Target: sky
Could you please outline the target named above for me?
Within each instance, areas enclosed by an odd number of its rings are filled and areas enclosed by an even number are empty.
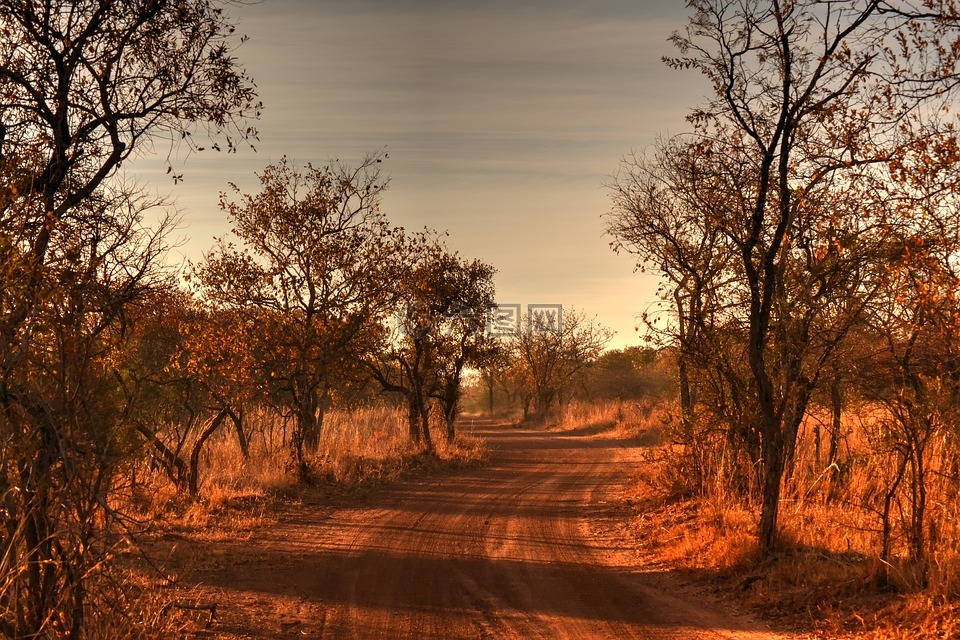
[[[384,148],[389,157],[382,167],[391,180],[382,208],[393,224],[416,230],[425,226],[449,232],[448,245],[466,258],[479,258],[496,266],[497,301],[503,304],[560,304],[582,310],[617,333],[610,345],[617,348],[641,343],[636,317],[656,303],[656,277],[634,273],[635,258],[612,252],[601,217],[610,208],[607,188],[623,156],[652,144],[656,138],[688,131],[685,114],[704,100],[707,85],[695,72],[670,70],[660,59],[675,52],[667,37],[686,23],[684,3],[679,0],[322,0],[266,0],[229,9],[246,41],[236,55],[256,82],[264,107],[256,148],[225,154],[208,151],[173,160],[184,181],[172,184],[162,157],[144,157],[126,169],[178,203],[184,222],[176,258],[195,261],[230,227],[218,206],[219,194],[232,181],[247,193],[257,190],[256,172],[285,155],[295,163],[321,165],[332,159],[355,165],[367,154]]]

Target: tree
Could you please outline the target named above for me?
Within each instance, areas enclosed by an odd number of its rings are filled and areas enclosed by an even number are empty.
[[[511,366],[509,349],[502,341],[493,336],[487,336],[490,338],[478,365],[479,380],[484,392],[487,411],[493,413],[495,409],[495,399],[498,383],[503,387],[506,380],[506,375]],[[508,389],[504,388],[509,400],[513,401]]]
[[[241,452],[245,457],[249,455],[248,441],[243,425],[244,409],[254,403],[259,380],[256,379],[254,326],[241,314],[228,310],[208,310],[194,300],[192,305],[170,368],[173,375],[181,377],[187,384],[194,385],[200,389],[202,411],[212,416],[211,423],[204,433],[205,437],[198,438],[192,455],[191,494],[197,494],[196,459],[205,439],[212,435],[218,423],[228,418],[233,422]]]
[[[479,260],[469,261],[450,251],[436,234],[426,231],[408,239],[404,275],[398,282],[398,320],[392,342],[369,362],[371,373],[384,390],[403,395],[407,401],[410,439],[415,444],[424,444],[429,451],[433,448],[429,425],[429,406],[431,398],[439,401],[443,412],[448,440],[454,440],[456,419],[460,408],[462,376],[466,366],[479,362],[488,346],[484,334],[486,315],[494,300],[493,267]]]
[[[584,383],[585,390],[589,398],[601,398],[615,400],[638,400],[646,398],[659,398],[674,390],[674,384],[660,362],[664,356],[659,350],[647,347],[630,346],[622,349],[606,350],[596,361]]]
[[[128,431],[126,399],[113,382],[111,354],[120,349],[127,333],[124,313],[156,279],[166,224],[155,233],[143,232],[141,215],[150,204],[114,178],[120,163],[160,140],[199,150],[192,134],[202,128],[214,142],[225,135],[228,145],[257,133],[244,122],[259,112],[253,85],[233,58],[232,27],[216,0],[118,2],[107,0],[56,0],[44,2],[0,1],[0,289],[0,397],[3,450],[3,489],[8,525],[4,548],[1,632],[14,637],[37,637],[44,634],[75,638],[82,634],[97,528],[111,513],[104,498]]]
[[[296,420],[291,443],[293,457],[301,480],[310,477],[305,451],[316,450],[327,402],[338,371],[352,359],[361,358],[380,338],[381,317],[394,301],[402,232],[390,226],[380,207],[381,194],[388,184],[378,170],[384,154],[367,155],[355,169],[336,162],[319,168],[296,169],[285,159],[259,173],[261,192],[242,195],[235,202],[223,194],[220,207],[228,214],[239,248],[222,238],[194,271],[204,297],[211,304],[236,311],[259,328],[261,364],[271,397]],[[233,193],[240,194],[239,188],[231,184]]]
[[[876,449],[890,460],[891,475],[882,494],[880,557],[887,562],[892,554],[893,511],[898,511],[906,522],[904,530],[910,556],[926,579],[929,546],[936,536],[928,520],[928,498],[936,471],[935,455],[942,455],[940,469],[946,469],[952,483],[957,483],[956,434],[960,389],[960,270],[956,259],[960,248],[960,210],[957,193],[960,179],[956,139],[942,138],[932,143],[922,141],[897,160],[896,170],[886,184],[885,198],[890,214],[885,228],[885,268],[879,276],[883,288],[864,314],[858,360],[864,364],[855,371],[859,391],[866,400],[881,408],[875,421],[881,427],[873,434]],[[904,493],[906,508],[893,509]]]
[[[560,317],[550,318],[526,315],[522,321],[527,325],[513,338],[513,347],[516,366],[528,389],[534,405],[533,420],[543,422],[559,401],[564,388],[579,374],[592,365],[601,354],[612,336],[612,332],[586,316],[583,312],[570,309],[562,311]]]
[[[666,282],[659,292],[671,308],[674,324],[664,329],[656,326],[657,318],[644,315],[650,334],[659,338],[663,345],[676,347],[682,430],[693,441],[697,391],[692,368],[708,366],[714,373],[719,391],[706,401],[724,414],[728,406],[738,406],[738,386],[731,377],[733,360],[724,357],[728,352],[717,347],[723,332],[717,329],[730,316],[731,252],[721,227],[715,221],[719,207],[729,211],[731,219],[742,215],[745,207],[740,190],[735,187],[748,181],[749,164],[719,162],[696,141],[679,137],[658,143],[651,153],[643,156],[633,154],[621,162],[621,170],[610,187],[613,210],[604,218],[613,250],[637,255],[637,269],[656,268]]]
[[[179,490],[198,496],[200,487],[199,462],[205,444],[227,420],[232,423],[243,455],[248,457],[248,442],[243,423],[244,409],[255,401],[255,395],[261,386],[256,378],[253,327],[235,311],[206,309],[186,292],[176,288],[151,292],[151,303],[132,319],[133,333],[124,368],[129,395],[145,397],[135,426],[151,446],[153,462],[163,469]]]
[[[80,637],[88,614],[89,579],[103,570],[107,552],[106,528],[114,522],[108,499],[118,467],[138,453],[137,418],[143,397],[128,387],[122,360],[132,341],[131,318],[153,289],[169,283],[162,262],[170,222],[151,232],[141,226],[143,211],[153,203],[122,193],[108,199],[100,190],[77,207],[78,217],[62,221],[51,237],[41,280],[35,290],[29,318],[29,345],[20,345],[19,361],[8,363],[2,385],[0,488],[6,525],[0,535],[4,551],[0,571],[0,630],[11,637]]]
[[[495,295],[493,277],[496,269],[480,260],[467,261],[450,252],[439,255],[430,269],[431,280],[435,283],[431,288],[440,317],[433,324],[433,347],[436,352],[436,384],[429,395],[438,401],[443,414],[448,442],[455,440],[457,418],[461,408],[463,374],[466,367],[481,365],[493,348],[489,337],[485,335],[487,313],[494,304]]]
[[[121,2],[104,0],[56,1],[41,4],[11,0],[0,2],[0,145],[4,183],[0,209],[11,244],[16,244],[28,263],[20,304],[6,299],[11,310],[0,327],[9,344],[14,344],[30,310],[31,291],[40,286],[41,272],[56,226],[111,177],[125,159],[162,139],[200,149],[193,137],[196,128],[204,126],[211,135],[223,132],[231,149],[235,137],[250,138],[257,133],[243,121],[260,113],[253,85],[234,60],[230,39],[234,28],[225,18],[223,4],[214,0]]]
[[[491,305],[486,305],[483,312],[478,313],[476,309],[463,309],[450,319],[448,328],[444,332],[438,345],[438,385],[430,395],[440,404],[446,428],[446,438],[448,442],[454,442],[456,435],[456,422],[462,409],[464,374],[467,368],[483,367],[487,363],[498,356],[498,344],[489,336],[485,335],[486,314]],[[491,304],[493,299],[491,290]]]
[[[750,217],[757,171],[738,139],[705,139],[696,135],[662,142],[650,154],[627,158],[613,187],[613,211],[607,216],[608,230],[614,237],[614,247],[638,255],[638,267],[655,266],[665,279],[662,295],[675,321],[661,329],[650,322],[651,333],[677,353],[681,408],[680,440],[695,454],[696,484],[705,487],[711,461],[741,489],[764,484],[762,476],[755,479],[738,477],[764,468],[763,433],[756,398],[756,377],[749,361],[751,292],[742,257],[744,221]],[[882,270],[882,239],[886,209],[875,198],[879,178],[862,171],[860,185],[851,185],[839,180],[810,187],[792,216],[794,221],[779,261],[777,287],[764,361],[780,392],[776,414],[784,432],[784,466],[791,464],[797,432],[826,365],[878,288],[877,273]],[[720,427],[726,436],[714,443],[709,435]],[[858,212],[865,202],[873,203],[865,214]]]
[[[713,86],[714,97],[689,115],[706,150],[749,168],[750,179],[738,186],[741,201],[748,205],[745,214],[729,220],[725,232],[737,263],[733,271],[741,284],[745,334],[744,354],[749,370],[748,404],[756,408],[753,420],[761,441],[762,487],[759,539],[764,552],[775,546],[781,485],[795,443],[797,428],[825,363],[852,323],[850,313],[829,332],[812,330],[830,310],[829,278],[816,279],[818,266],[804,264],[830,243],[828,222],[849,223],[865,209],[852,207],[845,193],[916,141],[942,135],[945,127],[930,117],[954,85],[957,48],[941,44],[957,40],[952,3],[932,1],[917,9],[876,0],[822,3],[816,0],[741,2],[730,0],[690,0],[692,14],[687,30],[672,35],[681,55],[667,62],[677,68],[694,68],[704,74]],[[801,284],[814,282],[806,295],[798,294]],[[851,273],[835,269],[845,284]],[[849,205],[831,214],[835,202]],[[797,301],[807,305],[797,316]]]

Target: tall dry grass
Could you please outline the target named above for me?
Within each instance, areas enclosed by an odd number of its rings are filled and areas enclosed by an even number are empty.
[[[473,464],[486,458],[484,442],[467,434],[459,435],[454,443],[446,443],[441,416],[431,425],[437,450],[428,456],[409,443],[405,411],[385,405],[327,413],[319,445],[309,458],[316,482],[311,487],[298,486],[288,447],[292,424],[263,409],[244,416],[249,445],[248,458],[243,455],[235,431],[224,428],[208,440],[200,460],[200,490],[197,499],[186,495],[175,486],[164,472],[146,460],[130,468],[116,489],[113,508],[123,515],[127,528],[117,544],[117,566],[124,575],[116,580],[116,601],[124,604],[116,610],[106,610],[91,620],[89,637],[93,640],[120,638],[180,638],[203,631],[213,612],[191,607],[192,595],[176,586],[178,577],[205,566],[210,545],[241,542],[276,520],[278,507],[298,500],[322,501],[334,493],[337,500],[350,499],[357,490],[432,469]]]
[[[669,406],[660,408],[662,442],[647,450],[647,464],[638,477],[636,499],[640,507],[632,527],[646,551],[682,570],[718,577],[762,611],[787,614],[816,627],[822,638],[860,637],[884,640],[895,638],[960,638],[960,494],[956,479],[957,446],[945,433],[937,436],[926,452],[928,557],[921,565],[912,560],[906,532],[912,511],[908,493],[899,490],[890,508],[891,552],[887,559],[881,558],[883,496],[893,485],[890,442],[879,434],[876,407],[845,415],[838,458],[830,465],[826,459],[825,446],[815,447],[815,429],[827,419],[814,410],[802,427],[792,473],[785,484],[780,509],[781,544],[778,553],[761,559],[756,540],[759,508],[755,492],[732,485],[720,462],[725,458],[721,450],[705,461],[708,480],[700,487],[691,487],[692,447],[671,441],[678,412]],[[593,409],[595,414],[614,411],[609,407]]]
[[[658,400],[645,398],[636,400],[595,402],[585,401],[574,401],[564,404],[559,410],[554,430],[569,435],[595,436],[634,439],[642,440],[642,444],[652,444],[659,443],[663,430],[663,425],[670,420],[671,405]]]
[[[441,416],[430,415],[435,450],[429,457],[409,442],[405,411],[397,407],[383,405],[328,412],[324,417],[319,446],[307,456],[318,484],[346,489],[391,479],[422,465],[428,457],[438,463],[464,464],[483,459],[485,452],[483,442],[467,434],[459,434],[453,443],[446,442]],[[294,489],[297,481],[292,469],[288,441],[293,424],[265,409],[249,413],[245,421],[249,444],[248,457],[243,455],[234,431],[224,428],[207,441],[200,459],[200,500],[186,500],[194,511],[210,513],[234,503],[247,506]],[[135,471],[139,510],[150,516],[167,513],[185,498],[159,468],[145,460]]]

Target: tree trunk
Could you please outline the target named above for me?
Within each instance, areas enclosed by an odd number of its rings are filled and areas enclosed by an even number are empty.
[[[693,434],[693,407],[694,401],[691,386],[688,365],[687,350],[691,347],[687,325],[688,320],[684,312],[685,308],[681,294],[682,287],[678,287],[674,292],[674,298],[678,316],[680,345],[679,343],[678,364],[679,390],[680,397],[682,429],[685,434]],[[687,282],[685,277],[683,285]]]
[[[828,466],[836,463],[841,433],[841,428],[842,406],[843,402],[841,384],[841,379],[839,374],[835,374],[831,380],[830,391],[831,397],[832,419],[830,438],[827,461]]]
[[[84,608],[86,597],[85,581],[83,577],[77,575],[76,567],[72,563],[68,563],[65,573],[65,579],[69,585],[69,589],[72,594],[72,623],[69,635],[70,640],[80,640],[83,632],[85,619]]]
[[[242,409],[235,412],[231,409],[229,415],[234,425],[238,440],[238,444],[244,459],[249,459],[249,442],[243,427],[243,413]]]
[[[58,535],[54,518],[56,497],[53,493],[52,472],[58,437],[53,419],[40,404],[31,404],[28,399],[26,404],[20,400],[21,407],[32,417],[34,434],[39,437],[29,442],[35,449],[18,462],[20,480],[24,547],[25,572],[29,591],[24,599],[26,607],[19,607],[17,624],[27,638],[38,637],[48,622],[51,611],[56,605],[52,600],[56,595],[55,570],[63,567],[64,561],[56,556],[53,539]]]
[[[422,436],[426,452],[434,452],[434,447],[430,431],[429,418],[429,405],[421,395],[419,398],[419,406],[420,422],[422,430]]]
[[[298,482],[305,483],[309,482],[310,478],[310,471],[309,466],[306,460],[305,450],[306,434],[310,433],[315,427],[316,418],[314,414],[305,412],[301,410],[297,412],[296,421],[290,440]]]
[[[455,407],[451,409],[448,408],[445,413],[446,439],[447,443],[453,443],[456,437],[456,430],[457,410]]]
[[[891,514],[893,502],[899,487],[905,475],[907,465],[910,456],[903,455],[898,466],[891,484],[884,495],[884,502],[881,515],[882,524],[880,557],[885,573],[888,566],[891,554],[891,541],[892,533]]]
[[[489,375],[487,378],[488,406],[488,411],[493,414],[494,408],[494,399],[495,383],[495,379],[493,375]]]
[[[229,408],[224,408],[213,418],[208,426],[199,436],[193,447],[190,457],[188,491],[191,496],[197,496],[199,491],[199,461],[203,447],[206,442],[215,432],[230,413]]]
[[[693,433],[693,400],[691,390],[688,367],[685,356],[681,353],[678,364],[680,402],[681,408],[681,421],[683,432],[686,436]]]
[[[770,318],[769,308],[765,308],[755,279],[752,284],[754,288],[750,321],[750,333],[748,357],[756,393],[757,417],[761,442],[761,458],[763,462],[761,496],[761,510],[759,523],[758,540],[761,554],[766,555],[773,551],[776,545],[781,486],[786,460],[785,429],[782,415],[777,414],[775,395],[775,386],[770,377],[765,358],[765,338]],[[765,286],[770,287],[773,283],[767,282]],[[751,261],[747,266],[753,266]]]
[[[779,512],[779,504],[784,466],[784,455],[782,439],[779,429],[771,430],[766,428],[763,448],[764,452],[764,464],[761,511],[759,526],[759,545],[762,553],[766,554],[774,549],[777,541],[777,527]]]
[[[813,427],[814,449],[814,454],[815,468],[819,469],[820,467],[822,455],[822,443],[820,422],[817,422]]]
[[[304,423],[305,429],[303,433],[303,447],[306,452],[315,453],[318,449],[323,416],[318,398],[316,392],[305,393],[303,405],[301,410],[305,417]]]
[[[925,436],[921,435],[911,444],[912,456],[912,465],[911,492],[912,508],[910,534],[911,559],[925,572],[924,562],[926,555],[926,545],[925,528],[927,495],[926,480],[926,467],[924,457],[926,446]],[[927,429],[926,433],[930,433],[931,425],[925,423],[921,427]]]
[[[806,413],[809,400],[812,390],[809,382],[801,375],[801,380],[794,391],[794,399],[792,408],[782,419],[784,434],[784,454],[785,464],[784,475],[789,479],[793,474],[795,468],[796,454],[800,436],[800,427]]]
[[[156,451],[153,458],[165,472],[168,477],[178,490],[182,490],[186,485],[186,481],[189,471],[187,465],[175,452],[170,449],[161,441],[157,435],[144,425],[138,424],[136,428],[153,446]]]
[[[407,393],[408,411],[408,425],[410,441],[415,445],[419,446],[421,442],[420,415],[418,400],[417,395],[415,391],[410,391]]]
[[[446,430],[446,439],[448,443],[452,443],[456,435],[456,423],[460,407],[460,387],[459,380],[452,381],[447,384],[446,391],[442,399],[441,406],[443,410]]]
[[[555,394],[550,390],[541,390],[536,393],[534,417],[537,423],[542,423],[546,421],[554,402]]]
[[[456,437],[456,424],[458,412],[458,405],[457,401],[452,403],[446,403],[444,407],[444,414],[446,439],[447,443],[452,443]]]

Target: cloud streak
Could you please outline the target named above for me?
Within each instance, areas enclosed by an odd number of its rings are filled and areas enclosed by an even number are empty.
[[[684,23],[682,4],[672,0],[639,3],[615,0],[584,2],[369,0],[318,2],[311,0],[273,0],[233,10],[250,39],[237,54],[258,82],[265,105],[259,154],[194,158],[185,167],[187,181],[175,191],[193,221],[187,255],[195,256],[227,226],[216,209],[216,194],[230,179],[251,190],[257,186],[252,172],[285,154],[300,162],[322,162],[332,156],[353,163],[365,153],[386,146],[392,158],[385,167],[393,179],[384,204],[393,221],[413,228],[424,224],[451,231],[451,244],[467,255],[481,257],[499,268],[498,289],[516,301],[558,302],[582,307],[619,331],[619,344],[632,343],[633,316],[655,299],[648,279],[630,279],[631,261],[610,253],[599,217],[608,206],[602,184],[616,169],[619,157],[651,142],[658,133],[682,131],[685,110],[697,104],[706,87],[699,78],[667,69],[659,59],[672,51],[666,37]],[[144,161],[138,168],[151,176],[161,168]]]

